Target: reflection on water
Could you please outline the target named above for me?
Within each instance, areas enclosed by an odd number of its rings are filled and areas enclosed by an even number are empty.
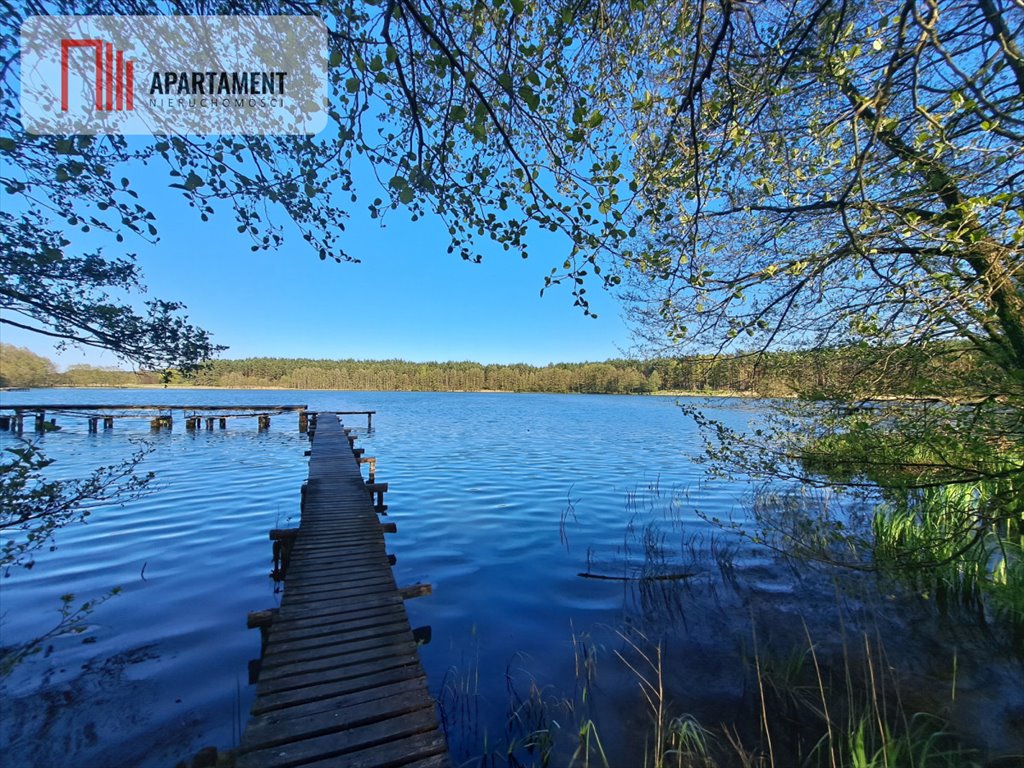
[[[201,404],[307,403],[312,409],[377,410],[371,435],[360,416],[349,421],[368,456],[377,456],[377,479],[389,483],[389,516],[400,532],[388,540],[398,584],[432,583],[434,595],[407,603],[412,626],[432,625],[433,641],[420,649],[432,690],[440,697],[456,762],[526,734],[574,730],[585,712],[565,706],[587,693],[587,713],[613,725],[600,735],[614,765],[632,765],[648,713],[636,680],[615,654],[637,661],[630,643],[663,644],[663,678],[675,712],[691,713],[710,724],[752,712],[748,666],[753,641],[787,650],[806,643],[805,621],[824,654],[843,649],[837,626],[875,631],[872,610],[896,618],[907,609],[877,599],[877,590],[838,589],[825,573],[794,570],[706,524],[694,509],[711,518],[743,517],[751,489],[741,480],[708,483],[691,459],[703,446],[670,399],[649,397],[333,392],[59,390],[60,401]],[[63,430],[40,438],[57,471],[69,477],[124,458],[140,440],[153,445],[146,467],[157,473],[156,490],[134,504],[98,510],[87,523],[58,533],[59,549],[3,582],[3,645],[40,635],[56,623],[59,595],[70,591],[86,600],[121,586],[123,593],[94,610],[84,636],[56,638],[50,653],[31,658],[6,682],[0,736],[15,764],[169,766],[206,745],[233,746],[252,700],[246,664],[259,653],[259,633],[245,629],[246,612],[276,606],[268,529],[296,524],[308,442],[287,415],[261,434],[248,422],[213,431],[150,433],[148,420],[118,420],[114,430],[89,435],[86,424],[59,417]],[[905,673],[916,682],[949,671],[954,650],[926,632],[900,640],[929,646]],[[757,417],[764,404],[722,400],[717,414],[736,428]],[[960,682],[963,700],[978,699],[987,681],[981,673]],[[52,391],[17,393],[19,402],[55,400]],[[1004,674],[999,700],[1018,707]],[[1010,732],[998,708],[990,729]],[[547,747],[535,735],[532,754],[534,758]]]

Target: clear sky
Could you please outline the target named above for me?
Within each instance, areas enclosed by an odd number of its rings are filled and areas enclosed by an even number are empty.
[[[438,221],[428,218],[412,223],[403,209],[392,212],[385,229],[361,212],[377,192],[365,185],[347,228],[349,253],[362,259],[360,264],[321,262],[299,235],[288,233],[281,251],[252,253],[249,240],[236,232],[236,221],[226,207],[206,223],[167,184],[172,180],[153,169],[150,177],[132,179],[147,205],[157,214],[161,241],[152,246],[127,234],[125,245],[72,233],[73,249],[103,243],[105,256],[137,252],[150,296],[185,302],[191,320],[214,333],[215,342],[229,346],[223,358],[258,356],[374,359],[401,358],[414,361],[471,360],[486,363],[545,363],[599,360],[621,356],[631,343],[616,301],[595,283],[587,288],[597,319],[584,317],[568,290],[556,287],[539,297],[545,274],[565,259],[565,245],[550,237],[533,241],[530,260],[499,251],[478,266],[446,253],[449,239]],[[47,339],[4,326],[2,340],[51,357],[61,368],[76,363],[117,365],[112,355],[95,350],[71,349],[58,356]]]

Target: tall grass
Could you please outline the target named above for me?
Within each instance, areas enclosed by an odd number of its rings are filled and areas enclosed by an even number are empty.
[[[626,497],[629,523],[615,560],[595,563],[588,549],[588,569],[625,577],[624,605],[636,614],[610,654],[613,675],[623,675],[639,694],[643,718],[622,705],[602,706],[607,690],[598,685],[598,654],[602,655],[602,675],[609,674],[603,651],[586,634],[572,634],[576,685],[562,697],[530,677],[524,686],[510,682],[506,742],[485,741],[484,756],[464,765],[557,768],[928,768],[968,768],[979,765],[978,756],[963,744],[945,716],[954,711],[957,681],[954,675],[944,704],[942,687],[906,691],[898,674],[908,645],[901,639],[896,646],[901,663],[888,658],[881,637],[892,625],[864,632],[875,620],[856,613],[859,632],[843,624],[816,626],[817,639],[804,624],[803,637],[771,627],[765,638],[751,632],[752,646],[736,663],[744,665],[742,696],[730,721],[701,722],[675,702],[701,700],[701,691],[687,691],[678,670],[669,669],[664,641],[649,641],[639,628],[658,628],[672,634],[671,624],[685,623],[697,590],[707,602],[717,583],[729,584],[742,605],[755,593],[738,588],[743,572],[736,538],[725,535],[702,540],[683,530],[677,493],[666,494],[656,484]],[[869,536],[852,549],[843,540],[837,547],[833,532],[850,533],[850,528],[814,521],[816,540],[834,556],[854,554],[860,564],[873,561],[915,580],[918,589],[937,591],[933,583],[943,568],[949,568],[947,597],[981,609],[1021,590],[1021,524],[1005,516],[995,524],[984,506],[994,499],[1005,509],[1006,489],[987,486],[983,477],[972,490],[961,482],[952,490],[939,485],[903,494],[886,494],[885,502],[858,521]],[[822,513],[822,498],[806,494],[797,502],[783,505],[794,521]],[[450,703],[465,713],[465,695],[473,693],[472,675],[464,675]],[[661,575],[699,571],[701,579],[660,580]],[[561,526],[576,518],[570,496]],[[876,587],[874,577],[857,579],[855,586]],[[854,601],[858,611],[874,603],[872,597]],[[653,520],[659,508],[668,533]],[[837,609],[847,599],[836,586]],[[622,763],[623,745],[631,745],[631,755]],[[981,530],[974,543],[965,531]],[[832,511],[838,519],[844,512],[838,505]]]
[[[916,441],[872,428],[836,433],[817,440],[804,457],[804,465],[842,484],[874,483],[881,500],[870,517],[865,538],[858,528],[833,519],[814,530],[819,556],[829,550],[833,557],[840,543],[859,555],[867,554],[871,565],[909,582],[944,608],[958,606],[972,610],[983,621],[1008,628],[1017,642],[1024,649],[1024,448],[1001,433],[999,440],[948,433]],[[808,522],[793,547],[807,549]],[[813,519],[805,510],[798,510],[804,521]]]
[[[914,490],[898,496],[892,493],[876,511],[872,525],[876,562],[908,579],[921,590],[930,591],[943,608],[958,603],[1010,628],[1018,640],[1024,639],[1024,484],[1005,478]],[[998,506],[998,515],[992,512]]]
[[[650,726],[645,743],[643,765],[652,768],[712,768],[715,764],[710,755],[710,734],[690,715],[672,716],[669,711],[669,704],[665,688],[662,649],[661,643],[643,649],[637,640],[620,632],[619,635],[627,646],[621,651],[615,651],[617,657],[633,675],[647,704]]]
[[[636,751],[627,759],[629,768],[975,768],[980,765],[974,752],[964,747],[940,714],[911,710],[906,706],[895,674],[890,670],[881,641],[862,635],[852,638],[840,659],[824,660],[805,626],[807,646],[780,657],[754,643],[755,651],[747,665],[757,702],[750,702],[758,723],[732,722],[705,726],[691,715],[676,712],[666,685],[663,648],[642,635],[619,633],[623,645],[613,653],[640,691],[647,715],[645,728],[626,734]],[[580,678],[574,701],[547,697],[533,680],[525,697],[510,689],[508,734],[512,737],[505,751],[491,746],[488,753],[463,765],[557,768],[620,768],[611,762],[601,736],[619,725],[596,718],[579,697],[595,696],[593,660],[578,659],[577,672]]]

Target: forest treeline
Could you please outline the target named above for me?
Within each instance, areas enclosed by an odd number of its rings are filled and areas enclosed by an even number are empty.
[[[670,391],[776,396],[812,395],[846,381],[857,394],[924,395],[956,396],[998,392],[994,374],[969,352],[948,347],[931,350],[846,348],[749,355],[715,356],[703,355],[645,360],[614,359],[602,362],[558,363],[541,366],[522,364],[485,365],[473,362],[411,362],[400,360],[333,360],[264,357],[214,361],[187,379],[173,374],[169,382],[174,386],[409,391],[485,391],[636,394]],[[158,385],[164,382],[159,372],[137,372],[75,364],[60,373],[52,361],[21,348],[0,344],[0,385],[10,387],[43,386],[123,386]]]

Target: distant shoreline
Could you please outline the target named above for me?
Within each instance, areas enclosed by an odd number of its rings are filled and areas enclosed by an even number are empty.
[[[189,390],[232,391],[283,391],[306,392],[398,392],[457,394],[529,394],[562,395],[568,394],[630,396],[675,397],[703,397],[749,399],[782,398],[795,398],[795,395],[764,395],[757,393],[726,390],[689,391],[681,390],[661,390],[650,392],[619,393],[615,392],[551,392],[531,390],[499,390],[495,389],[449,390],[429,390],[425,389],[407,390],[330,389],[297,389],[292,387],[252,386],[185,385],[186,384],[152,384],[89,385],[83,386],[59,385],[32,388],[57,390],[68,389],[168,390],[183,391]]]

